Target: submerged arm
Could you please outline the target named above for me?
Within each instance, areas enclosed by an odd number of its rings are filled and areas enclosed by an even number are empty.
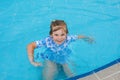
[[[34,65],[35,66],[39,66],[40,64],[41,63],[34,62],[34,58],[33,53],[34,55],[34,49],[36,48],[36,44],[37,43],[33,42],[29,44],[28,43],[27,50],[28,56],[30,63]]]
[[[28,44],[27,48],[28,56],[30,62],[33,62],[34,59],[33,58],[34,50],[36,47],[35,43],[33,41],[32,43]]]
[[[82,40],[86,41],[90,43],[93,43],[94,41],[95,40],[91,37],[80,35],[78,35],[78,39],[84,39]]]

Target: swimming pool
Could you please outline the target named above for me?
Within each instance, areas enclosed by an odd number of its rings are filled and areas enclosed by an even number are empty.
[[[112,1],[94,0],[84,1],[86,0],[80,0],[76,1],[70,0],[50,0],[46,1],[42,0],[19,0],[21,1],[14,0],[4,1],[6,0],[1,0],[0,5],[1,3],[0,12],[0,37],[1,35],[0,42],[1,46],[0,47],[1,56],[0,61],[1,61],[0,68],[0,76],[1,74],[0,80],[32,80],[40,80],[40,72],[42,68],[38,67],[35,67],[30,64],[27,57],[26,46],[29,42],[36,40],[38,40],[46,36],[48,36],[49,31],[49,27],[51,20],[57,19],[61,19],[66,21],[70,34],[81,34],[90,36],[94,37],[96,43],[95,43],[91,45],[81,40],[78,41],[74,43],[70,46],[73,52],[73,59],[76,63],[74,69],[76,73],[76,75],[85,73],[102,66],[110,62],[115,60],[120,57],[120,36],[119,38],[120,32],[120,14],[120,4],[119,0]]]

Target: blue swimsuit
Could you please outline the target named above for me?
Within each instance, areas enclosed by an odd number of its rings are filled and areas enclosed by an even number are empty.
[[[61,44],[59,45],[54,42],[52,38],[51,36],[50,38],[50,36],[42,40],[35,41],[37,48],[41,48],[43,46],[47,49],[43,52],[45,53],[38,53],[37,56],[41,56],[37,58],[39,58],[39,60],[42,56],[43,59],[48,60],[61,64],[63,64],[67,62],[69,57],[71,53],[71,51],[68,47],[69,44],[79,38],[77,37],[79,36],[73,35],[75,36],[67,36],[66,40]]]

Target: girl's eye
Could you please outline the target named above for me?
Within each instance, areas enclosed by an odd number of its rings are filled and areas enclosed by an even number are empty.
[[[55,36],[58,36],[58,34],[55,34]]]
[[[66,35],[64,34],[60,35],[62,36]]]

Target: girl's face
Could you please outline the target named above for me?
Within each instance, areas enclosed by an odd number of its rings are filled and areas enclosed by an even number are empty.
[[[60,44],[66,39],[66,35],[67,35],[65,31],[63,29],[59,29],[59,30],[53,32],[52,35],[51,35],[55,43]]]

